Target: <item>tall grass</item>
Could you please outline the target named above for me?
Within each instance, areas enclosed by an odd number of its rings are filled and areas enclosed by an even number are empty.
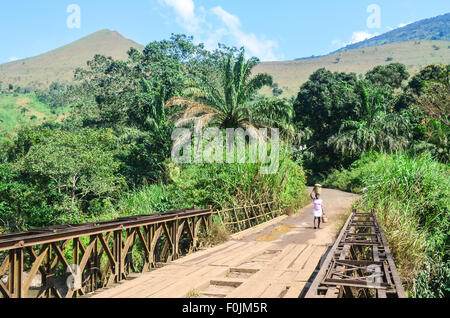
[[[432,269],[439,268],[440,273],[448,273],[449,240],[450,220],[449,204],[450,170],[449,166],[435,161],[428,153],[417,157],[411,157],[404,154],[389,155],[383,154],[370,154],[364,156],[361,160],[355,163],[349,171],[334,172],[324,184],[346,190],[361,191],[364,187],[368,189],[363,193],[360,204],[361,210],[377,212],[384,229],[403,281],[412,295],[419,297],[423,296],[442,297],[448,295],[450,286],[441,283],[437,284],[436,279],[447,280],[436,275]]]

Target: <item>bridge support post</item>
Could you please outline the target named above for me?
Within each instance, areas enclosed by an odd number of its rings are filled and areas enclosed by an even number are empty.
[[[73,258],[72,262],[76,267],[77,268],[80,264],[80,257],[79,253],[80,249],[80,239],[78,238],[74,238],[73,241],[73,249],[72,253]],[[80,292],[79,290],[75,290],[73,294],[73,297],[77,298],[79,296]],[[78,275],[82,275],[82,273],[77,273]]]
[[[114,232],[114,244],[113,249],[115,264],[114,263],[115,277],[115,282],[117,283],[123,280],[123,273],[124,267],[122,261],[122,253],[123,249],[122,242],[122,230],[119,230]]]
[[[10,250],[9,277],[9,292],[12,298],[22,298],[23,296],[23,250],[21,247],[20,249]]]

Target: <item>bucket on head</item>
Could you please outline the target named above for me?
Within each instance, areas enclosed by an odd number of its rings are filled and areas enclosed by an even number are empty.
[[[322,190],[322,185],[318,184],[315,184],[314,189],[314,193],[319,194],[321,194]]]

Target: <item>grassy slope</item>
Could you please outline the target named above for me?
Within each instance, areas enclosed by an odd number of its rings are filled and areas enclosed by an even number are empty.
[[[382,46],[349,51],[319,58],[294,61],[261,63],[254,72],[266,72],[274,76],[275,80],[284,91],[283,97],[295,96],[300,85],[306,81],[313,72],[322,67],[335,71],[354,72],[358,74],[363,74],[375,66],[390,63],[385,60],[391,56],[394,62],[400,62],[406,64],[411,73],[417,72],[420,67],[434,63],[447,63],[450,59],[450,42],[440,41],[420,41],[391,44]],[[45,87],[55,81],[63,81],[68,82],[73,79],[73,70],[77,67],[81,67],[96,54],[101,54],[119,59],[126,59],[126,53],[130,47],[143,48],[143,46],[125,38],[117,32],[108,30],[102,30],[70,44],[39,56],[0,65],[0,80],[6,85],[10,83],[24,87],[30,85],[34,88]],[[266,89],[262,92],[266,95],[271,95],[271,89]],[[439,46],[439,50],[434,49]]]
[[[125,38],[117,32],[108,30],[102,30],[62,47],[38,56],[0,65],[0,79],[5,85],[10,83],[24,87],[31,84],[34,88],[47,87],[54,81],[67,82],[73,80],[73,69],[85,66],[87,61],[93,58],[94,54],[100,54],[113,57],[117,59],[125,59],[128,51],[130,47],[143,48],[143,46]]]
[[[272,75],[274,79],[284,91],[282,97],[290,97],[296,95],[301,84],[307,81],[310,75],[318,69],[323,67],[332,71],[347,72],[353,72],[357,74],[363,74],[377,65],[383,65],[395,62],[399,62],[405,64],[410,72],[414,73],[424,66],[435,63],[448,63],[450,60],[450,42],[440,41],[419,41],[415,42],[399,43],[376,47],[361,49],[313,59],[295,61],[277,62],[268,62],[262,63],[256,67],[255,72],[266,72]],[[266,89],[262,92],[267,95],[271,94],[271,89]],[[393,58],[392,62],[385,61],[389,57]],[[439,48],[437,51],[435,47]]]
[[[24,124],[35,123],[37,124],[47,120],[57,121],[63,110],[58,110],[57,114],[52,114],[51,110],[46,104],[39,102],[34,94],[9,94],[11,95],[0,94],[0,135],[4,133],[8,133],[12,131],[17,127]],[[32,119],[33,115],[35,118]]]
[[[382,34],[374,37],[367,40],[352,44],[331,53],[343,52],[348,50],[361,49],[395,43],[427,40],[450,41],[450,13],[446,13],[446,14],[418,21]]]

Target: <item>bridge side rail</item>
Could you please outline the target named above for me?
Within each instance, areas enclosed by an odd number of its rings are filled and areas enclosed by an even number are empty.
[[[239,231],[268,220],[278,215],[282,211],[274,201],[265,203],[217,211],[211,209],[201,210],[196,209],[176,211],[158,214],[127,217],[105,222],[100,222],[76,225],[67,225],[55,226],[0,236],[0,298],[71,298],[80,296],[125,280],[130,274],[146,272],[197,250],[202,239],[210,233],[214,214],[232,231]]]

